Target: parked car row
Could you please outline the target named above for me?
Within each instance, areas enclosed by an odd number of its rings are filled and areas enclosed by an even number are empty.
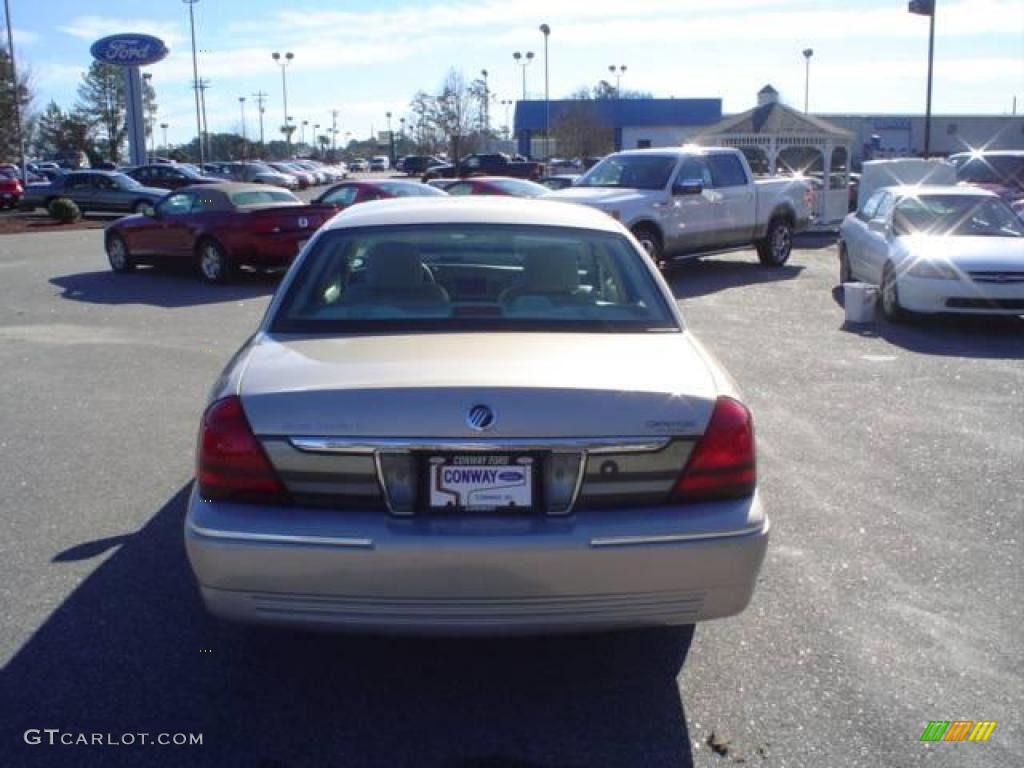
[[[204,165],[202,170],[205,175],[215,178],[241,182],[269,184],[289,189],[304,189],[314,186],[320,186],[342,180],[348,176],[348,168],[343,164],[330,165],[311,160],[296,160],[285,161],[266,161],[211,162]]]

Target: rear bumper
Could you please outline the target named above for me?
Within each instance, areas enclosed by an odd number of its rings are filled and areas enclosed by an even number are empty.
[[[301,249],[301,245],[311,238],[316,230],[316,226],[310,226],[308,230],[300,235],[295,232],[254,236],[249,247],[238,251],[235,255],[236,263],[265,267],[288,267],[296,257]]]
[[[490,634],[567,632],[684,624],[736,614],[749,603],[766,549],[769,528],[757,498],[674,509],[660,508],[582,513],[566,519],[397,519],[380,512],[337,512],[319,509],[265,509],[253,506],[201,501],[193,491],[185,526],[185,545],[206,606],[215,615],[234,621],[363,631],[426,634]]]

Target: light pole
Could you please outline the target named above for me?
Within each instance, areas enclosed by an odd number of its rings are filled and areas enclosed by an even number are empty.
[[[503,99],[501,102],[505,109],[504,129],[506,140],[508,139],[511,133],[510,126],[509,108],[515,103],[514,100],[508,99]]]
[[[262,156],[264,149],[264,119],[265,109],[264,104],[267,94],[261,91],[259,91],[251,96],[256,99],[258,110],[260,145],[260,152]]]
[[[805,98],[804,111],[807,115],[809,111],[809,74],[810,60],[814,53],[813,49],[807,48],[802,51],[802,53],[805,59]]]
[[[151,148],[149,153],[148,162],[152,164],[155,151],[155,127],[151,112],[151,105],[148,96],[148,90],[147,85],[151,87],[152,73],[147,72],[142,74],[143,84],[142,93],[143,97],[144,124],[151,135],[149,143]]]
[[[513,58],[517,64],[522,68],[522,99],[525,101],[527,97],[526,78],[526,68],[533,61],[534,55],[533,51],[528,51],[525,55],[518,51],[513,53]]]
[[[245,107],[246,97],[240,96],[238,99],[240,105],[241,125],[241,130],[243,142],[246,141],[247,137],[245,113]]]
[[[389,161],[390,165],[394,165],[395,157],[394,140],[391,125],[392,112],[386,112],[387,127],[389,143]]]
[[[337,126],[337,119],[339,112],[336,108],[331,111],[332,121],[331,127],[332,139],[332,157],[336,157],[336,153],[337,149],[336,144],[337,135],[338,131]]]
[[[305,130],[309,123],[308,119],[301,122],[300,135],[300,149],[305,143]]]
[[[196,123],[200,167],[205,161],[202,132],[202,127],[200,97],[200,85],[197,61],[196,42],[194,16],[194,4],[200,0],[181,0],[189,6],[193,71],[193,87],[195,91]]]
[[[929,37],[926,106],[924,142],[924,156],[928,157],[930,153],[931,125],[932,97],[934,42],[936,6],[936,0],[912,0],[909,4],[909,11],[913,14],[929,16]]]
[[[291,132],[289,122],[287,104],[287,94],[286,71],[287,67],[294,58],[293,52],[286,52],[283,56],[278,52],[272,52],[272,59],[280,66],[282,75],[282,88],[283,104],[284,124],[283,129],[286,136],[286,144],[289,157],[291,154],[291,144],[290,140]]]
[[[318,135],[320,127],[320,124],[313,124],[312,144],[315,155],[319,155],[317,148],[319,144],[319,137]]]
[[[163,148],[165,152],[167,152],[168,146],[167,131],[169,124],[165,122],[160,124],[160,126],[163,132]]]
[[[545,159],[549,159],[551,154],[550,142],[551,138],[550,111],[549,76],[549,68],[548,45],[551,30],[549,25],[545,23],[540,25],[539,30],[544,35],[544,62],[545,84]]]
[[[399,138],[399,147],[401,147],[405,140],[405,131],[406,117],[400,117],[399,120],[400,125]]]
[[[614,65],[609,65],[608,70],[616,79],[616,83],[615,98],[621,98],[621,79],[627,70],[627,65],[621,65],[617,67]]]

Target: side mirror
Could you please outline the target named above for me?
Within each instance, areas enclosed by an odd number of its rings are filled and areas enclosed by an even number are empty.
[[[703,182],[699,179],[683,179],[677,181],[672,188],[672,195],[700,195],[703,191]]]
[[[883,235],[887,233],[887,223],[885,218],[873,218],[868,221],[868,228],[872,231]]]

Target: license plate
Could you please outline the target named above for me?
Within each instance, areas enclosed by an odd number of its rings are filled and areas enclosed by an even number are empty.
[[[528,456],[490,455],[455,455],[451,456],[429,456],[428,463],[429,506],[434,509],[489,511],[518,509],[528,511],[534,506],[534,459]]]

